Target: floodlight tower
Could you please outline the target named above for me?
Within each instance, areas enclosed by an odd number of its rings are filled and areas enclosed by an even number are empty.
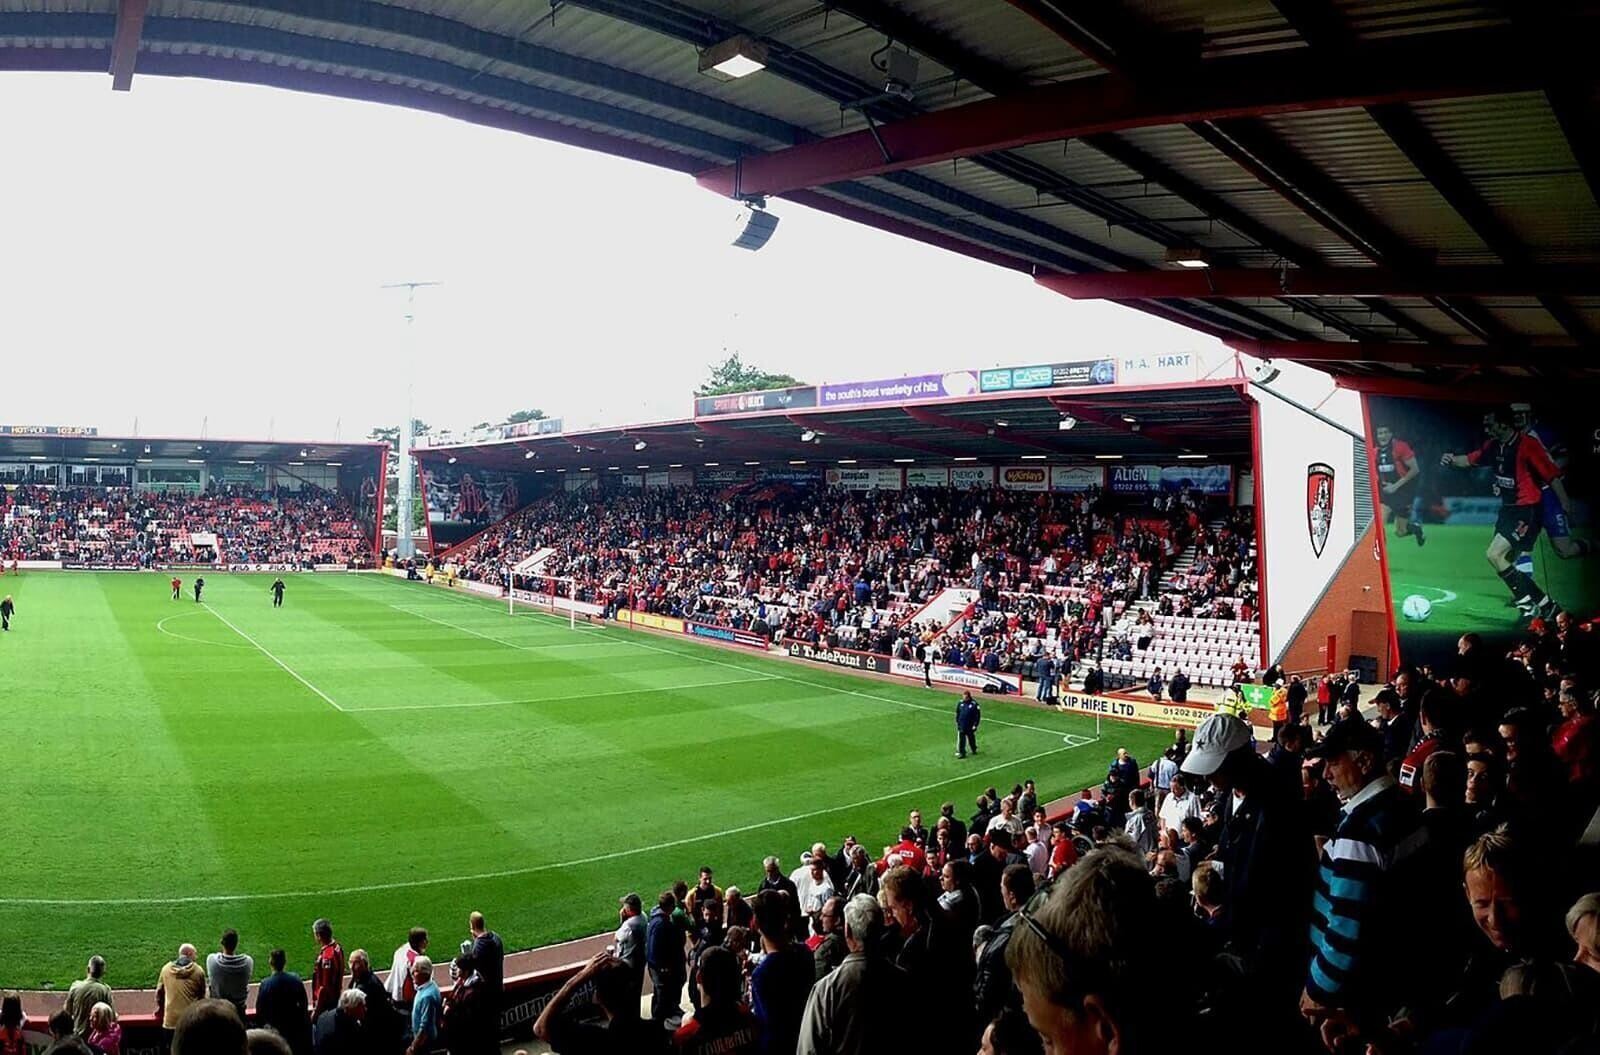
[[[405,413],[400,429],[397,503],[397,539],[396,554],[399,559],[409,559],[414,556],[414,546],[412,516],[414,467],[411,451],[414,440],[413,429],[414,413],[413,402],[416,353],[416,337],[414,328],[416,291],[420,288],[442,286],[442,281],[411,281],[381,285],[380,289],[406,289],[406,297],[404,319],[406,326],[406,385],[407,397]],[[382,509],[377,515],[382,518]]]

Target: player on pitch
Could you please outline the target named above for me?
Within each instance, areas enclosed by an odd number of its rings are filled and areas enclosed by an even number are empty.
[[[280,577],[276,577],[270,588],[273,595],[273,607],[278,608],[282,607],[285,588],[284,580]]]
[[[1547,486],[1556,496],[1563,512],[1570,516],[1570,503],[1561,479],[1562,473],[1539,440],[1516,426],[1511,411],[1497,408],[1484,416],[1484,428],[1489,438],[1478,450],[1462,455],[1447,452],[1440,457],[1443,468],[1492,467],[1494,474],[1494,492],[1502,503],[1485,557],[1512,594],[1515,604],[1525,617],[1553,618],[1559,609],[1528,573],[1516,567],[1515,558],[1532,547],[1544,524],[1541,493]]]
[[[174,576],[170,582],[172,593],[172,600],[181,600],[182,582],[181,578]]]
[[[1426,541],[1421,523],[1412,523],[1411,517],[1417,494],[1420,470],[1414,450],[1406,441],[1396,438],[1388,425],[1378,425],[1375,431],[1377,446],[1375,459],[1381,488],[1380,504],[1385,521],[1393,519],[1397,537],[1412,536],[1420,548]]]

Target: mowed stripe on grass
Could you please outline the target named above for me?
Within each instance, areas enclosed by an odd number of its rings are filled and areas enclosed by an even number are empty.
[[[1161,730],[1122,728],[1107,749],[1070,750],[1062,738],[1092,735],[1092,722],[988,701],[980,759],[955,762],[950,696],[614,629],[582,631],[583,648],[562,622],[391,579],[361,576],[292,576],[284,609],[270,607],[269,576],[211,576],[205,595],[216,616],[198,617],[192,600],[169,601],[164,575],[37,573],[7,583],[20,608],[15,630],[0,642],[9,688],[0,705],[13,747],[9,797],[18,815],[0,908],[0,932],[40,935],[40,941],[0,943],[0,985],[66,985],[93,951],[109,956],[116,984],[148,983],[179,940],[209,946],[223,927],[237,926],[258,962],[278,943],[304,968],[313,948],[306,928],[315,914],[333,917],[345,946],[390,950],[414,924],[452,941],[470,908],[483,910],[514,948],[591,933],[614,919],[615,896],[634,888],[649,894],[706,862],[719,866],[719,881],[755,885],[761,855],[776,852],[792,867],[802,845],[854,833],[871,847],[887,841],[912,805],[931,812],[946,797],[966,812],[982,786],[1034,776],[1049,795],[1099,781],[1111,747],[1125,744],[1142,757],[1168,738]]]

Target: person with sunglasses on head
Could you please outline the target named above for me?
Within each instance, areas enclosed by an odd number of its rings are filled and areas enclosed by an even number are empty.
[[[1189,1037],[1170,1015],[1153,1015],[1149,1000],[1167,963],[1162,917],[1152,881],[1138,856],[1125,848],[1114,846],[1089,853],[1053,886],[1041,906],[1016,912],[1004,959],[1021,997],[1022,1009],[1048,1052],[1075,1055],[1130,1055],[1169,1046],[1173,1037]]]

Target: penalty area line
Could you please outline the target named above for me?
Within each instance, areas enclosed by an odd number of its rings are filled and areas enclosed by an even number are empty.
[[[1071,744],[970,771],[950,778],[854,802],[641,847],[559,862],[454,876],[444,876],[324,889],[259,893],[131,898],[48,898],[0,897],[0,906],[73,907],[171,905],[322,898],[421,888],[452,883],[488,881],[581,867],[617,859],[634,857],[813,819],[923,793],[1072,750],[1085,744]]]

